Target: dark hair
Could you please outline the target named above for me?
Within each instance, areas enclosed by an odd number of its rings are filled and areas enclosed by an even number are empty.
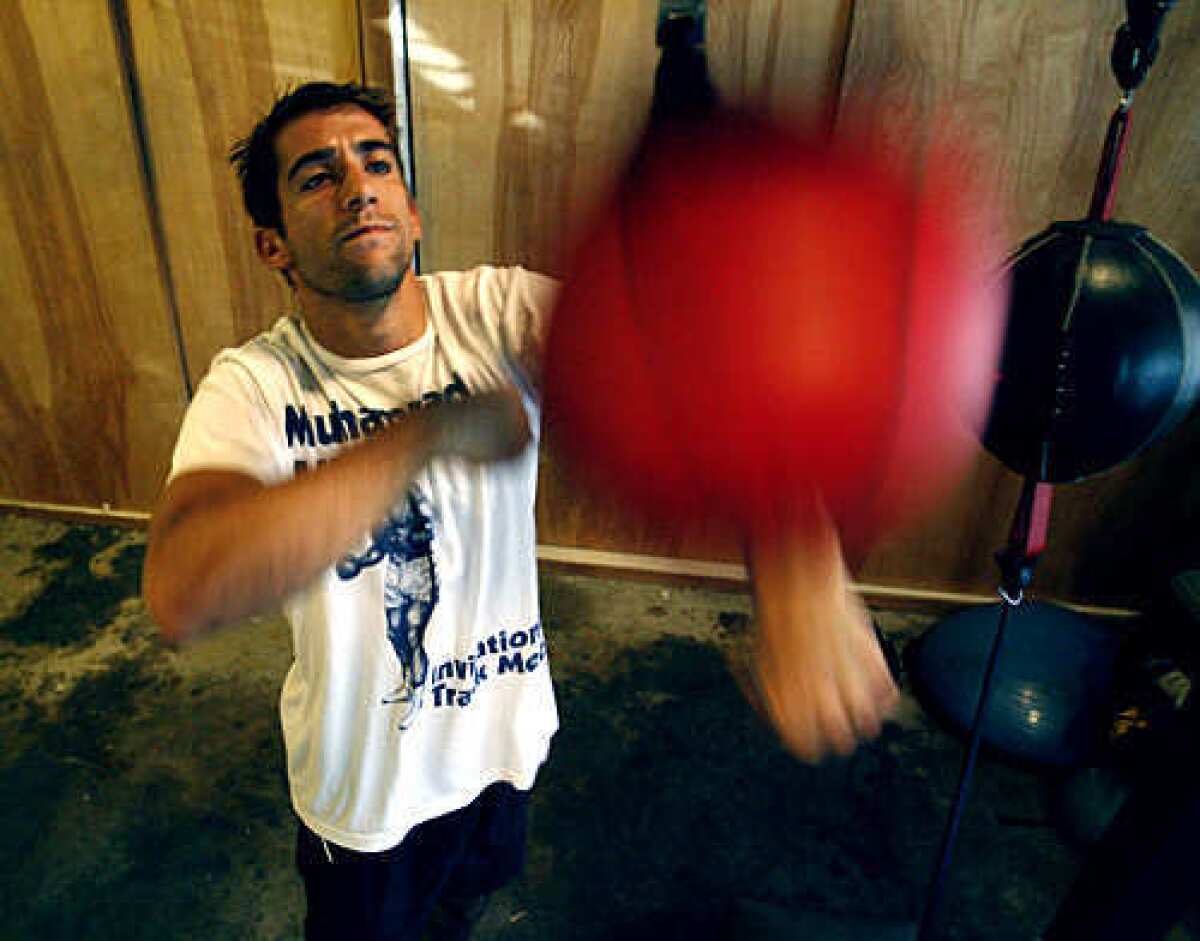
[[[337,84],[325,82],[310,82],[288,91],[276,101],[268,114],[258,122],[249,135],[233,144],[229,155],[240,181],[245,208],[256,226],[284,231],[278,185],[278,167],[275,150],[275,141],[282,128],[295,119],[312,112],[349,104],[361,108],[380,122],[390,137],[397,164],[401,165],[395,121],[395,108],[390,96],[382,90],[353,83]]]

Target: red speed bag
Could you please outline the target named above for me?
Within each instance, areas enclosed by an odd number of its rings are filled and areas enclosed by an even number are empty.
[[[816,487],[846,536],[861,541],[923,509],[959,475],[975,452],[994,384],[1006,295],[982,236],[964,221],[965,190],[929,156],[919,175],[890,167],[862,150],[809,139],[743,115],[723,113],[694,128],[657,134],[644,146],[615,196],[580,242],[551,324],[546,355],[545,395],[550,435],[584,480],[664,522],[716,516],[742,529],[773,517],[808,488]]]

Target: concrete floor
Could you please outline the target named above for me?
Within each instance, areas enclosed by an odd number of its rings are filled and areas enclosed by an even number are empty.
[[[534,796],[527,872],[497,897],[477,936],[484,939],[600,939],[750,937],[755,918],[778,909],[915,920],[954,788],[963,746],[931,725],[910,696],[884,736],[850,758],[814,768],[793,762],[747,704],[736,680],[746,655],[749,598],[741,593],[545,572],[542,603],[563,724]],[[295,830],[286,795],[276,708],[278,688],[289,660],[289,634],[279,617],[259,617],[176,653],[160,644],[137,593],[144,538],[140,533],[0,514],[0,939],[298,939],[303,899],[290,862]],[[1047,923],[1081,859],[1050,824],[1050,783],[1035,774],[985,760],[980,768],[964,824],[945,912],[945,938],[1030,940]],[[921,613],[877,611],[883,629],[900,645],[930,623]]]

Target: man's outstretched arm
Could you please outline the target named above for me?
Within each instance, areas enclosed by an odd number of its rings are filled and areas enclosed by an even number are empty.
[[[167,487],[152,521],[142,587],[151,613],[170,642],[181,643],[211,629],[272,606],[310,582],[382,520],[422,467],[433,457],[457,457],[477,462],[515,457],[530,441],[526,415],[515,392],[487,394],[419,412],[307,473],[279,485],[267,486],[247,474],[223,470],[200,470],[180,475]]]

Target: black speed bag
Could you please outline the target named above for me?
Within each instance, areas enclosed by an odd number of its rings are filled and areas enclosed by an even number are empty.
[[[1025,476],[1053,483],[1071,482],[1105,471],[1129,458],[1169,432],[1187,416],[1200,391],[1200,280],[1183,259],[1139,225],[1105,221],[1056,222],[1023,244],[1008,261],[1011,284],[1009,318],[997,387],[983,444],[1008,467]]]

